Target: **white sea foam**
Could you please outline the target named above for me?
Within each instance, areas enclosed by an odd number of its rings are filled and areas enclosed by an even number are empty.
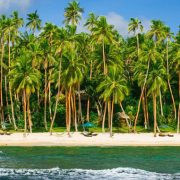
[[[161,173],[149,172],[144,170],[129,168],[120,168],[101,170],[93,170],[73,169],[62,169],[58,168],[46,169],[16,169],[0,168],[0,179],[4,177],[11,179],[34,179],[39,180],[44,179],[48,180],[53,179],[74,180],[74,179],[83,180],[91,180],[89,179],[98,180],[104,179],[112,180],[116,180],[120,179],[127,180],[157,180],[163,180],[180,179],[180,173],[174,174],[165,174]]]

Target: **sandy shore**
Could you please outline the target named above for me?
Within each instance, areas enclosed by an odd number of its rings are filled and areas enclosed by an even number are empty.
[[[129,134],[115,134],[111,139],[108,132],[104,134],[100,133],[96,136],[90,137],[86,137],[84,136],[80,133],[72,133],[70,138],[64,133],[54,133],[51,137],[49,133],[37,133],[29,134],[25,137],[23,137],[23,133],[13,133],[15,134],[7,135],[0,135],[0,146],[180,146],[180,135],[174,134],[174,137],[167,137],[169,136],[162,137],[156,136],[158,137],[154,138],[152,133]]]

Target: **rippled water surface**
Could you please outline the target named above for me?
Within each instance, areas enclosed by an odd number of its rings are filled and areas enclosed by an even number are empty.
[[[115,180],[118,179],[166,179],[180,179],[180,147],[113,147],[109,148],[101,147],[0,147],[0,179],[68,179],[111,179]]]

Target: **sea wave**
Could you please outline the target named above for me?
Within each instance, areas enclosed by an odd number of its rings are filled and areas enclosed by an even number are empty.
[[[102,179],[115,180],[119,179],[136,180],[163,180],[180,179],[180,173],[172,174],[165,174],[161,173],[149,172],[144,170],[129,168],[117,168],[113,169],[97,170],[74,169],[62,169],[58,168],[46,169],[16,169],[4,168],[0,168],[0,180],[1,178],[10,179],[25,179],[34,180],[32,179],[41,180],[49,180],[53,179],[74,180],[78,179],[79,180],[91,180],[89,179],[98,180]]]

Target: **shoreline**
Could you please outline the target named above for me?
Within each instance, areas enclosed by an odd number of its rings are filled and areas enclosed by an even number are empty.
[[[115,133],[113,137],[111,138],[108,133],[100,133],[96,136],[91,137],[87,137],[83,136],[80,132],[76,132],[71,134],[70,138],[65,132],[64,134],[60,133],[53,133],[53,136],[48,133],[35,133],[29,134],[25,137],[23,137],[23,133],[14,133],[10,135],[0,135],[0,146],[19,146],[23,147],[23,146],[27,147],[38,146],[61,146],[78,147],[82,146],[87,147],[97,146],[101,147],[130,146],[141,146],[139,147],[148,146],[180,146],[180,134],[174,134],[173,133],[174,137],[167,137],[169,136],[162,137],[156,136],[158,137],[153,137],[153,133],[141,133],[137,134]]]

